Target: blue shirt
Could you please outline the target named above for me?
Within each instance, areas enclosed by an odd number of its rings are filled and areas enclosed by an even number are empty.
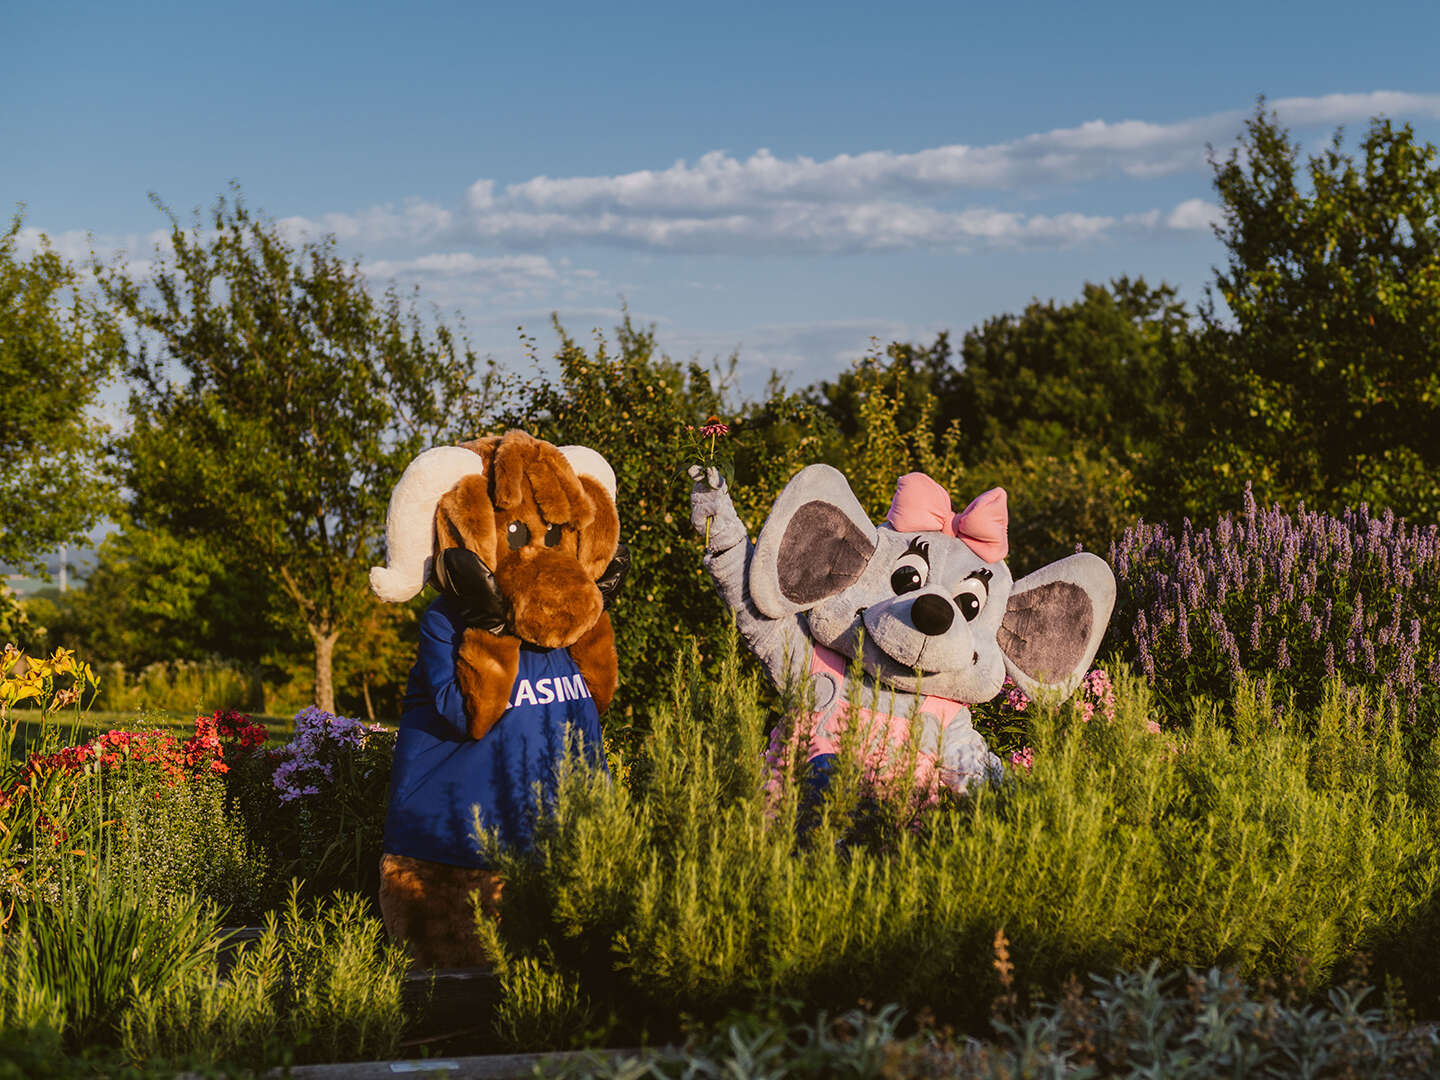
[[[383,847],[387,853],[467,867],[489,867],[478,851],[475,833],[476,807],[482,826],[496,830],[503,844],[523,848],[528,844],[535,810],[535,783],[547,795],[554,791],[554,770],[564,756],[568,728],[592,766],[605,769],[597,708],[578,668],[566,649],[545,650],[523,644],[507,710],[480,740],[469,738],[462,694],[456,675],[456,660],[465,628],[451,600],[442,596],[422,614],[417,659],[408,681],[395,751]]]

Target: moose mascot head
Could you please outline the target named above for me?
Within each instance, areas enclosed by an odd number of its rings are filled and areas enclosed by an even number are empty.
[[[617,660],[607,603],[622,581],[629,557],[620,543],[614,472],[598,453],[582,446],[557,447],[519,431],[422,452],[405,471],[391,496],[387,522],[388,566],[371,570],[372,589],[382,601],[407,602],[429,582],[441,595],[422,616],[417,660],[407,685],[386,821],[380,902],[388,929],[425,965],[470,966],[481,963],[469,895],[478,890],[486,906],[496,911],[501,884],[477,843],[476,821],[506,845],[524,845],[536,810],[534,785],[546,790],[561,759],[577,746],[595,768],[605,768],[598,719],[617,688]]]

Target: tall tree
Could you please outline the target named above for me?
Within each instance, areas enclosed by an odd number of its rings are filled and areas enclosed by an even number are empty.
[[[1173,446],[1184,434],[1193,379],[1191,368],[1193,334],[1190,317],[1171,285],[1148,286],[1144,280],[1121,277],[1106,286],[1086,283],[1081,299],[1067,304],[1034,301],[1020,314],[998,315],[965,336],[962,348],[963,364],[945,408],[960,419],[969,464],[1047,455],[1063,457],[1078,449],[1096,461],[1112,460],[1129,469],[1158,492],[1167,490],[1166,476]]]
[[[251,214],[238,194],[218,200],[207,218],[186,231],[171,214],[170,253],[158,251],[148,284],[119,268],[96,267],[105,294],[137,330],[127,341],[126,370],[132,382],[132,425],[121,446],[133,520],[212,545],[218,561],[261,568],[279,600],[274,609],[307,633],[314,649],[315,704],[330,711],[335,706],[332,668],[337,641],[363,621],[374,602],[367,589],[366,568],[379,560],[387,500],[400,471],[423,448],[470,434],[475,424],[467,406],[476,360],[442,325],[432,329],[391,290],[378,300],[371,295],[359,266],[338,256],[333,237],[290,243],[277,225]]]
[[[1215,364],[1228,380],[1216,399],[1216,438],[1206,459],[1211,477],[1253,480],[1260,495],[1333,508],[1362,500],[1432,522],[1440,512],[1440,276],[1440,167],[1435,146],[1417,141],[1411,128],[1375,118],[1359,145],[1358,159],[1342,151],[1342,131],[1337,131],[1328,149],[1300,164],[1298,147],[1262,103],[1227,158],[1214,160],[1215,184],[1224,216],[1216,232],[1228,251],[1202,311]]]
[[[112,321],[77,289],[78,272],[41,237],[39,249],[27,258],[19,253],[22,219],[18,213],[0,239],[0,384],[6,399],[0,414],[0,561],[30,568],[58,544],[79,541],[103,513],[111,488],[103,473],[105,429],[92,414],[99,392],[115,366],[119,339]]]

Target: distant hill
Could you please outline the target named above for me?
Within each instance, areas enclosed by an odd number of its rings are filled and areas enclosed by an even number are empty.
[[[51,580],[47,581],[40,577],[22,574],[13,567],[5,564],[0,564],[0,580],[4,580],[15,595],[23,597],[46,587],[60,585],[60,551],[55,551],[44,557],[43,562]],[[68,565],[67,583],[71,588],[81,583],[93,568],[96,562],[95,548],[88,547],[66,548],[65,560]]]

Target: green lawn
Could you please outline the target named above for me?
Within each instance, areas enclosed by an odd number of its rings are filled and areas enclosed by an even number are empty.
[[[71,715],[63,714],[52,718],[49,724],[54,737],[58,737],[64,746],[88,741],[109,730],[165,730],[182,739],[193,733],[194,713],[147,709],[128,712],[91,710],[79,718],[78,726]],[[277,746],[287,743],[294,734],[294,715],[251,714],[255,720],[264,724],[270,734],[266,745]],[[16,727],[14,752],[18,755],[30,747],[38,745],[43,734],[38,716],[34,719],[22,718]]]

